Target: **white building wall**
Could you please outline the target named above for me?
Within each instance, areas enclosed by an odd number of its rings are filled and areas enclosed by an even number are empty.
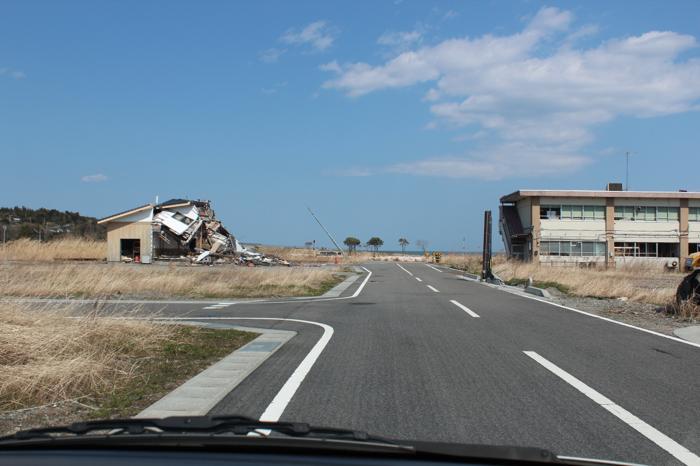
[[[605,220],[553,220],[543,219],[540,221],[541,235],[541,239],[544,240],[600,241],[601,242],[605,241]]]
[[[568,197],[564,198],[546,197],[540,197],[540,205],[592,205],[605,206],[606,202],[605,198],[584,198]]]
[[[679,243],[679,230],[680,226],[679,221],[642,221],[616,220],[614,228],[614,240],[617,242],[630,242],[634,241],[639,242]]]

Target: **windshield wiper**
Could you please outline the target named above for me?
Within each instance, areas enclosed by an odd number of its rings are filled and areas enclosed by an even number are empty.
[[[78,422],[69,425],[31,429],[17,432],[12,435],[0,438],[0,442],[10,440],[46,439],[97,435],[110,436],[153,434],[202,434],[217,435],[221,434],[266,436],[268,431],[288,436],[322,438],[363,442],[372,442],[399,445],[385,438],[370,435],[366,432],[354,430],[311,426],[307,423],[291,422],[265,422],[242,416],[194,416],[192,417],[171,417],[159,419],[124,419]]]

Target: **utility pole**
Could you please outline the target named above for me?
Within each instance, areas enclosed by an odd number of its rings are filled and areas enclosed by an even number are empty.
[[[464,236],[463,239],[463,251],[464,267],[466,271],[467,262],[466,245],[466,236]]]
[[[485,280],[489,280],[494,278],[491,268],[492,248],[492,218],[490,209],[484,212],[484,231],[483,240],[482,263],[482,278]]]
[[[343,251],[335,240],[329,232],[311,210],[308,206],[307,209],[310,213],[312,216],[321,227],[341,254],[342,256],[343,252]]]

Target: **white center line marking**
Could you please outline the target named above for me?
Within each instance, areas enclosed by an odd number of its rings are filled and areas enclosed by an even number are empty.
[[[442,273],[443,271],[431,265],[427,264],[424,264],[428,267],[438,272]]]
[[[416,280],[420,282],[422,282],[422,279],[418,277],[415,277]]]
[[[439,290],[438,290],[434,287],[430,285],[427,285],[428,288],[434,292],[439,293]]]
[[[559,377],[618,418],[666,451],[683,463],[687,465],[696,465],[700,464],[700,457],[689,450],[609,399],[584,383],[538,354],[532,351],[524,351],[525,354]]]
[[[481,317],[476,313],[467,307],[455,300],[451,300],[450,302],[458,307],[464,311],[472,317],[477,318]]]
[[[404,271],[411,276],[413,276],[413,274],[405,268],[399,264],[395,264]]]

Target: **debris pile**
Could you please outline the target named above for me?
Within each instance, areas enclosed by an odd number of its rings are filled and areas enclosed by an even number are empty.
[[[232,262],[244,265],[289,265],[289,263],[276,257],[268,257],[256,251],[243,247],[216,217],[209,201],[199,200],[195,201],[180,199],[174,199],[154,206],[152,223],[154,235],[154,246],[157,258],[163,260],[188,258],[194,262],[206,264]]]

